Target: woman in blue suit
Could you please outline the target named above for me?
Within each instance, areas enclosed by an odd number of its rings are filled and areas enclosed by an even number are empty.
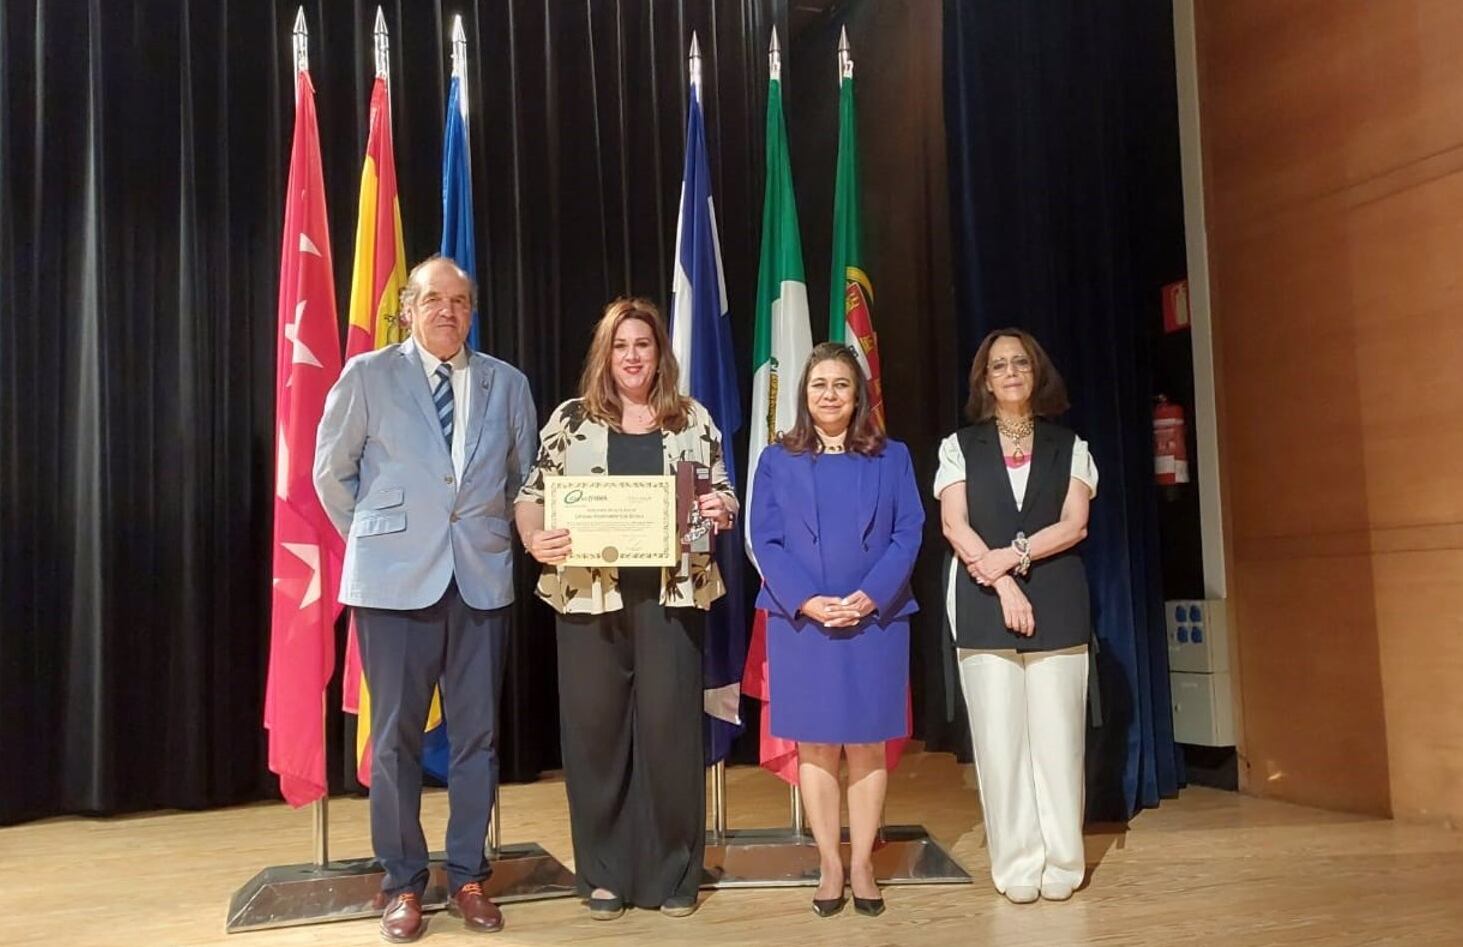
[[[757,604],[768,611],[768,666],[772,735],[798,743],[800,782],[810,826],[820,852],[821,878],[812,907],[821,917],[836,914],[844,905],[844,871],[840,855],[840,757],[847,754],[850,851],[849,881],[858,913],[876,916],[885,909],[870,863],[887,787],[885,741],[907,737],[908,616],[918,609],[908,585],[921,540],[924,514],[907,447],[883,435],[870,407],[867,382],[851,349],[826,342],[815,347],[803,371],[796,427],[761,454],[750,496],[750,539],[764,582]]]

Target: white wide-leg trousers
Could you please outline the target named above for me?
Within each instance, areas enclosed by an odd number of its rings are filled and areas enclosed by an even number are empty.
[[[1088,652],[1086,645],[1058,651],[1021,654],[1014,650],[958,650],[959,666],[970,723],[994,887],[1003,894],[1012,886],[1079,886],[1084,878],[1085,862],[1082,830],[1084,803],[1084,769]]]

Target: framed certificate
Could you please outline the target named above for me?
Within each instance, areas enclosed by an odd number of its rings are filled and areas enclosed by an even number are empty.
[[[570,530],[572,554],[563,564],[571,566],[648,566],[673,567],[679,563],[681,550],[677,519],[676,476],[549,476],[545,477],[545,528]]]

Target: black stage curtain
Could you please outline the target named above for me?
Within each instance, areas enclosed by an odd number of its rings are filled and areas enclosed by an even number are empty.
[[[1185,273],[1183,224],[1171,13],[1167,0],[1096,4],[1080,0],[982,0],[945,3],[945,96],[960,345],[949,370],[964,373],[984,332],[1007,324],[1028,328],[1047,348],[1068,382],[1072,399],[1070,423],[1092,446],[1102,479],[1084,552],[1093,591],[1104,721],[1089,738],[1089,818],[1121,820],[1175,792],[1182,778],[1173,740],[1163,616],[1151,434],[1153,355],[1161,328],[1159,287]]]
[[[280,227],[293,104],[289,44],[294,2],[39,0],[0,5],[0,290],[11,323],[0,346],[0,528],[3,533],[0,823],[61,813],[220,805],[274,795],[260,723],[268,634],[275,310]],[[388,0],[397,168],[409,261],[436,251],[440,230],[440,161],[451,14],[462,12],[469,38],[472,147],[485,348],[524,368],[543,409],[572,393],[592,323],[610,297],[632,292],[668,301],[683,144],[686,48],[695,29],[704,54],[709,148],[739,346],[749,352],[760,220],[766,39],[774,21],[790,36],[787,3],[762,0],[574,2]],[[307,3],[339,304],[346,307],[372,66],[373,2]],[[528,779],[558,763],[553,637],[548,611],[522,594],[508,676],[502,743],[505,778]],[[351,769],[338,710],[330,713],[331,781],[341,786]]]
[[[297,7],[291,2],[37,0],[0,4],[0,295],[11,321],[0,349],[0,752],[0,824],[57,814],[206,807],[277,796],[260,724],[268,639],[275,310],[283,184],[294,116],[288,40]],[[940,7],[918,0],[795,3],[784,0],[387,1],[397,166],[408,260],[436,251],[440,227],[440,156],[451,14],[462,12],[469,38],[472,154],[485,348],[526,370],[542,410],[572,393],[593,323],[607,299],[630,291],[668,302],[683,145],[685,52],[695,29],[705,58],[708,141],[738,353],[748,374],[760,229],[767,37],[777,24],[816,338],[824,338],[837,102],[836,29],[847,22],[858,60],[866,235],[885,360],[892,433],[910,443],[927,482],[938,435],[954,426],[957,383],[942,352],[953,351],[939,64]],[[372,67],[373,2],[307,3],[339,307],[346,308]],[[523,569],[504,699],[503,776],[522,781],[559,764],[551,614],[527,595],[532,570]],[[353,786],[349,719],[331,709],[329,772],[335,789]],[[748,731],[732,758],[755,759],[756,708],[749,704]]]

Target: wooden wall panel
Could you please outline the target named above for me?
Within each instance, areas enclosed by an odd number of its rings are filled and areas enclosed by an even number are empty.
[[[1257,794],[1322,807],[1384,814],[1388,812],[1389,778],[1382,681],[1379,668],[1369,556],[1273,558],[1238,559],[1232,582],[1235,624],[1246,635],[1241,652],[1246,750],[1249,773],[1248,790]]]
[[[1350,253],[1346,263],[1356,325],[1359,396],[1364,431],[1361,457],[1367,473],[1369,518],[1373,527],[1396,528],[1435,523],[1463,524],[1463,310],[1463,172],[1455,172],[1361,205],[1349,213]],[[1463,79],[1460,75],[1458,104],[1463,107]],[[1462,112],[1454,123],[1463,130]]]
[[[1201,127],[1218,373],[1227,533],[1248,791],[1305,803],[1431,819],[1463,820],[1463,48],[1463,4],[1444,0],[1362,3],[1199,0],[1197,11]]]
[[[1204,97],[1202,118],[1205,148],[1210,167],[1205,181],[1210,225],[1226,231],[1245,221],[1269,216],[1277,210],[1374,180],[1426,157],[1457,147],[1463,137],[1455,95],[1463,82],[1463,56],[1458,55],[1458,37],[1463,34],[1463,5],[1451,0],[1389,0],[1380,4],[1343,0],[1198,0],[1197,10]]]
[[[1399,817],[1459,821],[1463,808],[1463,550],[1457,548],[1390,553],[1375,556],[1378,628],[1385,693],[1386,728],[1390,759],[1392,809]]]

